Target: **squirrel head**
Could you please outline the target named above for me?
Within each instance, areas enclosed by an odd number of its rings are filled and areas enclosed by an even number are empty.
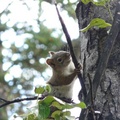
[[[51,57],[46,60],[46,62],[47,64],[55,70],[59,70],[58,71],[65,69],[63,68],[66,68],[66,66],[68,66],[71,61],[71,57],[69,52],[63,51],[56,52],[52,51],[49,52],[50,56]]]

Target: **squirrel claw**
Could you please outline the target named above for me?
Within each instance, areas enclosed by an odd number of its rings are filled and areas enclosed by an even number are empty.
[[[77,68],[81,70],[82,68],[82,64],[80,63],[79,62]]]
[[[82,67],[81,63],[78,63],[77,68],[75,68],[75,72],[78,73],[80,73],[81,69],[82,71]]]

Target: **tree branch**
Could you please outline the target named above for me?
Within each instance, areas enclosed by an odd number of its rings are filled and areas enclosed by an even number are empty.
[[[4,10],[8,10],[7,9],[13,2],[14,1],[10,2],[7,6],[0,14],[0,16],[6,11]]]
[[[13,100],[9,101],[2,98],[0,98],[0,101],[3,101],[4,103],[0,105],[0,108],[4,107],[11,104],[20,102],[24,101],[37,100],[43,100],[46,96],[47,95],[43,95],[40,97],[36,96],[24,98],[17,98]],[[67,103],[70,103],[75,104],[71,99],[61,98],[57,98]]]
[[[74,53],[72,44],[71,39],[66,27],[62,18],[60,15],[59,11],[58,10],[56,2],[55,4],[57,13],[61,24],[62,28],[67,40],[69,47],[72,59],[76,69],[78,69],[79,65],[79,64],[76,58]],[[81,73],[78,73],[78,77],[81,84],[82,90],[84,97],[85,100],[87,93],[84,82],[83,78]]]
[[[36,96],[32,97],[26,98],[18,98],[14,100],[8,101],[4,99],[0,98],[0,100],[4,101],[4,103],[0,105],[0,109],[1,108],[8,105],[15,103],[24,101],[35,100],[39,99],[40,100],[44,98],[44,96],[40,97]]]
[[[0,98],[0,101],[7,102],[8,102],[8,101],[2,98]]]

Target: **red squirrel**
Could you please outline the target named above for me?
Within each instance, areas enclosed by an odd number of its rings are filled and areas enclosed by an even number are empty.
[[[52,73],[53,73],[51,78],[50,79],[47,83],[48,84],[51,86],[51,95],[61,98],[66,98],[70,99],[72,98],[73,90],[73,86],[75,81],[77,77],[77,73],[73,63],[72,60],[70,53],[65,51],[61,51],[55,52],[51,51],[50,53],[51,57],[46,60],[46,62],[52,69]]]

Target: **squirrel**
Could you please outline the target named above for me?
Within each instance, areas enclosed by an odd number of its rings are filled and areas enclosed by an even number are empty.
[[[51,57],[46,60],[46,63],[52,68],[52,72],[53,72],[52,76],[48,82],[46,83],[49,84],[51,87],[51,92],[50,94],[56,97],[61,98],[72,99],[73,89],[74,83],[77,77],[77,70],[75,68],[74,64],[73,64],[71,56],[69,52],[63,51],[53,52],[55,51],[51,51],[49,52],[51,56]]]

